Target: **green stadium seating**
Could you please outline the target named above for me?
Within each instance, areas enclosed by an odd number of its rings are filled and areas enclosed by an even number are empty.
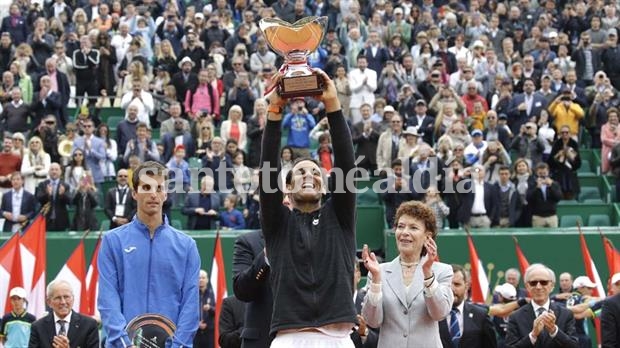
[[[583,226],[583,220],[581,216],[579,215],[563,215],[565,216],[561,216],[560,221],[559,227],[565,228],[569,228],[576,227],[578,221],[581,226]]]
[[[601,199],[584,199],[582,203],[590,205],[591,204],[605,204],[605,202]]]
[[[589,215],[587,227],[588,226],[592,227],[596,227],[611,226],[610,217],[607,215],[599,214]]]
[[[195,168],[199,169],[203,167],[202,161],[198,158],[196,157],[192,157],[188,159],[189,168]]]
[[[103,232],[110,230],[110,220],[106,219],[102,221],[100,225],[100,230],[105,231]]]
[[[381,201],[379,195],[370,188],[364,192],[360,193],[357,194],[357,201],[358,205],[379,205]]]
[[[384,237],[383,233],[385,226],[385,216],[383,206],[379,205],[369,206],[371,205],[361,205],[357,207],[356,226],[356,230],[357,248],[361,250],[364,244],[367,244],[371,250],[378,250],[383,249],[384,241]]]
[[[576,204],[580,203],[576,200],[562,200],[558,202],[558,205],[568,205]]]
[[[588,160],[582,159],[580,168],[578,170],[579,173],[591,173],[593,172],[592,169],[590,162]]]
[[[181,230],[183,229],[182,222],[179,220],[171,220],[171,225],[176,229]]]
[[[579,195],[579,201],[583,202],[586,199],[602,199],[598,187],[595,187],[588,186],[584,187],[581,187],[581,191]]]

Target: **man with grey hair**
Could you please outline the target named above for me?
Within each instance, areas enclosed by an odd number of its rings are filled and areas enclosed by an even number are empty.
[[[524,298],[528,297],[525,289],[519,286],[521,275],[520,271],[516,268],[510,268],[505,271],[505,278],[506,282],[512,285],[513,285],[517,292],[516,296],[518,297],[516,298]]]
[[[97,322],[92,318],[78,313],[72,309],[74,304],[74,295],[71,283],[63,279],[56,279],[47,286],[47,296],[46,300],[47,304],[52,310],[48,315],[38,320],[32,324],[28,348],[67,348],[71,347],[94,348],[99,348],[99,335]]]
[[[506,345],[510,347],[549,347],[578,348],[578,342],[575,333],[575,321],[571,312],[562,306],[550,301],[550,295],[555,283],[555,273],[549,268],[542,264],[532,264],[527,269],[524,277],[526,288],[531,296],[531,303],[522,307],[509,317],[508,330],[506,337]]]

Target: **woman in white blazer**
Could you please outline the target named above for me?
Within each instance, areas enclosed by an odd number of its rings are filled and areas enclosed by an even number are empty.
[[[438,323],[449,315],[453,302],[453,294],[451,284],[453,273],[450,265],[434,261],[437,255],[437,246],[435,242],[437,233],[435,217],[432,209],[417,200],[401,204],[396,213],[394,221],[396,240],[399,256],[389,263],[379,264],[374,253],[369,253],[368,246],[364,246],[362,257],[369,272],[370,287],[363,303],[362,314],[368,326],[380,329],[378,347],[421,348],[441,348],[442,344],[439,332]]]
[[[237,105],[233,105],[229,110],[228,115],[228,120],[222,122],[220,131],[220,135],[226,144],[229,139],[234,139],[237,141],[239,149],[246,151],[247,141],[247,124],[242,121],[243,113],[241,107]]]
[[[24,157],[22,159],[21,172],[24,178],[24,189],[30,193],[35,194],[36,187],[41,182],[47,179],[51,161],[50,155],[44,150],[41,138],[37,136],[32,136],[28,142],[28,151],[24,153]]]

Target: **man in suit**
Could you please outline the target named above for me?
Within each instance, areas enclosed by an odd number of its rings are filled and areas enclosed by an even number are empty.
[[[44,118],[49,115],[53,115],[59,125],[63,126],[63,121],[61,118],[61,108],[63,107],[61,98],[59,93],[52,90],[52,82],[49,76],[46,75],[41,77],[39,90],[33,97],[32,110],[34,114],[32,120],[33,127],[38,127],[41,121]]]
[[[46,226],[48,231],[63,231],[67,229],[69,225],[69,217],[67,207],[70,203],[72,198],[70,192],[70,186],[61,179],[62,169],[58,163],[51,163],[49,170],[49,178],[39,184],[36,190],[36,197],[41,206],[50,203],[50,207],[46,214]]]
[[[589,32],[585,31],[580,34],[580,40],[577,49],[572,52],[571,56],[571,60],[575,62],[575,69],[581,85],[581,87],[589,86],[593,84],[594,76],[601,67],[601,50],[594,49],[592,46],[591,39]]]
[[[59,124],[63,130],[66,125],[69,121],[69,116],[67,110],[67,106],[69,102],[71,94],[70,91],[70,84],[67,75],[62,72],[57,70],[57,60],[54,56],[45,61],[46,73],[39,78],[39,83],[35,87],[35,91],[40,90],[42,77],[46,75],[50,77],[51,81],[50,89],[54,92],[58,93],[60,97],[61,105],[59,117],[61,121]]]
[[[30,220],[34,218],[37,210],[35,198],[33,194],[23,189],[23,175],[18,171],[11,174],[11,178],[12,190],[4,194],[3,193],[0,209],[5,220],[3,228],[3,232],[12,232],[14,233],[20,231],[23,226],[27,225]]]
[[[535,92],[535,81],[529,77],[524,80],[523,89],[524,93],[516,95],[512,100],[509,107],[509,117],[508,124],[513,134],[518,134],[522,125],[536,117],[540,116],[541,111],[547,108],[547,101],[545,97]]]
[[[616,348],[620,343],[620,294],[617,294],[604,300],[602,305],[601,320],[602,348]]]
[[[210,176],[204,176],[201,181],[201,188],[199,193],[189,193],[186,198],[182,213],[189,216],[187,229],[192,230],[196,230],[215,229],[218,218],[218,213],[220,206],[220,198],[218,193],[214,189],[214,179]]]
[[[464,186],[467,193],[462,193],[462,203],[461,208],[458,213],[460,222],[474,228],[487,228],[499,225],[499,208],[500,204],[498,195],[495,186],[484,181],[485,175],[485,168],[480,165],[476,165],[469,170],[472,180]]]
[[[92,174],[94,182],[99,190],[101,192],[101,183],[105,180],[99,164],[100,161],[106,158],[105,142],[100,138],[94,135],[94,124],[92,120],[88,119],[83,122],[84,135],[82,137],[76,138],[73,144],[73,151],[79,148],[84,152],[85,162]]]
[[[80,38],[80,49],[73,52],[73,67],[76,77],[76,96],[79,100],[78,105],[80,105],[85,93],[87,93],[89,98],[88,105],[93,106],[96,102],[96,98],[92,98],[99,95],[98,83],[97,79],[98,69],[97,69],[100,63],[100,54],[98,50],[92,48],[92,43],[90,37],[85,35]]]
[[[479,306],[467,301],[467,296],[471,283],[469,273],[460,265],[452,264],[453,275],[451,287],[454,295],[454,301],[450,316],[439,323],[440,336],[444,348],[473,347],[478,347],[493,348],[497,346],[496,335],[491,321],[484,307]]]
[[[74,302],[74,296],[71,284],[65,280],[61,279],[54,281],[47,286],[47,305],[53,310],[49,314],[33,323],[31,328],[29,344],[28,348],[57,348],[61,347],[74,348],[99,348],[99,335],[97,322],[93,319],[87,316],[82,315],[72,310]]]
[[[235,242],[233,260],[233,288],[236,297],[242,301],[246,302],[244,327],[241,333],[242,348],[268,348],[272,340],[269,335],[273,299],[269,279],[270,269],[265,256],[265,242],[261,231],[253,231],[238,236]]]
[[[555,273],[544,264],[532,264],[527,269],[524,277],[527,289],[531,296],[531,303],[523,306],[511,315],[509,319],[506,340],[507,347],[551,347],[578,348],[577,338],[573,336],[575,332],[575,321],[571,312],[562,306],[551,302],[549,297],[555,284]]]
[[[241,301],[233,295],[225,298],[222,303],[221,313],[219,319],[219,333],[218,342],[221,348],[240,348],[242,343],[240,336],[244,328],[245,303]]]
[[[424,143],[419,146],[417,152],[417,159],[414,163],[413,157],[409,161],[409,173],[411,176],[409,188],[416,198],[418,200],[423,200],[426,190],[431,186],[436,187],[439,191],[443,191],[444,185],[443,181],[437,180],[438,176],[443,176],[445,164],[439,157],[431,156],[433,149],[427,144]]]
[[[115,228],[126,224],[131,221],[136,211],[136,204],[131,193],[131,189],[128,185],[128,171],[125,169],[120,169],[117,173],[116,182],[117,180],[117,186],[109,189],[105,196],[105,202],[104,211],[106,215],[110,220],[110,229]]]
[[[370,104],[365,103],[360,107],[360,111],[362,119],[363,120],[353,125],[352,132],[352,137],[353,143],[357,145],[355,156],[359,158],[363,156],[365,157],[358,163],[358,167],[368,170],[373,174],[377,167],[376,158],[377,145],[380,134],[380,125],[370,119],[372,115],[372,108]]]
[[[179,118],[174,121],[174,132],[164,134],[161,141],[164,148],[162,162],[166,163],[173,157],[175,148],[180,145],[183,145],[186,151],[185,158],[193,157],[195,150],[195,142],[191,134],[188,130],[184,129],[185,121],[184,119]],[[182,141],[179,145],[177,142],[177,138],[181,138]]]
[[[427,105],[424,99],[418,99],[415,104],[415,115],[407,118],[406,122],[408,126],[412,126],[416,127],[418,133],[426,144],[433,145],[433,132],[434,130],[435,118],[427,114]]]

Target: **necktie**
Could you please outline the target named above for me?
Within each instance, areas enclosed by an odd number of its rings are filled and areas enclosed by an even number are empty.
[[[120,189],[118,190],[119,196],[119,200],[118,204],[120,204],[122,202],[126,192],[126,189]]]
[[[65,325],[66,321],[64,320],[59,320],[57,321],[60,326],[59,335],[66,336],[66,330]]]
[[[544,307],[541,307],[537,309],[537,317],[538,317],[543,314],[546,310]]]
[[[450,332],[451,338],[453,345],[453,347],[458,347],[461,336],[460,328],[458,320],[458,315],[459,309],[455,308],[451,310],[450,315]]]

